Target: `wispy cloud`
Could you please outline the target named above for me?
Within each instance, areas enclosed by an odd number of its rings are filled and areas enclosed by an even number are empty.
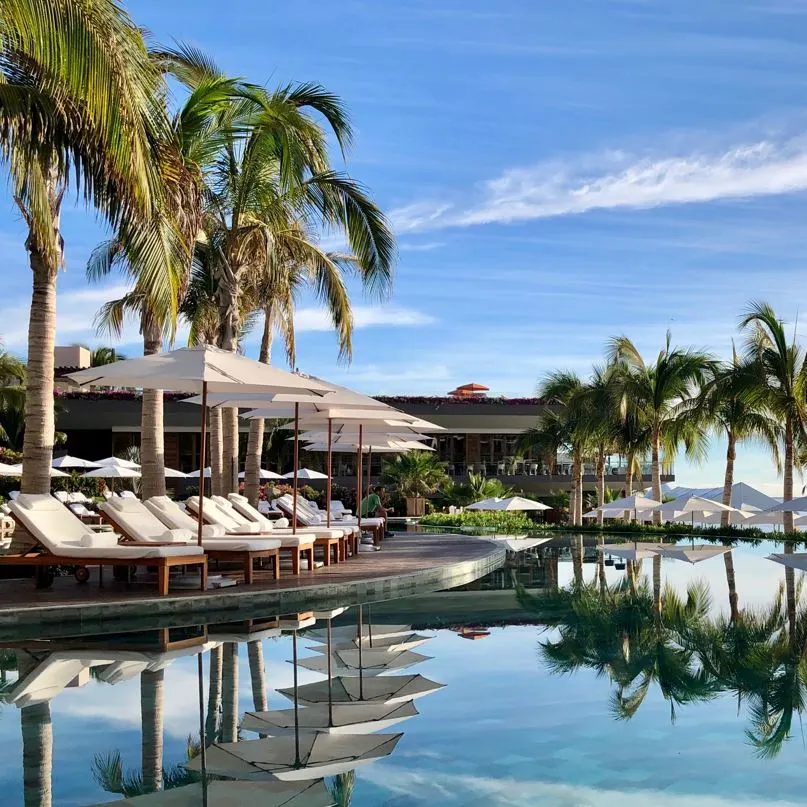
[[[436,250],[446,246],[445,242],[434,241],[421,243],[415,242],[402,242],[398,244],[398,248],[400,251],[413,252],[424,252]]]
[[[422,326],[434,323],[434,318],[421,312],[408,308],[385,306],[353,306],[354,327],[358,329],[373,327],[411,327]],[[296,310],[294,319],[295,329],[299,332],[314,331],[333,331],[333,325],[329,315],[324,309],[313,307],[306,307]]]
[[[600,210],[638,209],[779,195],[807,190],[807,137],[801,136],[781,141],[761,140],[712,151],[694,151],[669,155],[640,155],[620,151],[547,161],[531,166],[509,169],[498,177],[482,184],[476,202],[468,207],[444,201],[422,202],[397,209],[391,215],[400,233],[500,223],[512,223],[580,214]]]

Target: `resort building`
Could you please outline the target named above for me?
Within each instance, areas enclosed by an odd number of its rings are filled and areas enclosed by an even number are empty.
[[[461,386],[444,396],[412,396],[378,397],[383,401],[408,413],[434,422],[446,430],[434,434],[434,444],[440,459],[446,462],[449,474],[459,480],[471,473],[500,477],[508,485],[537,494],[569,488],[572,461],[563,455],[553,458],[518,454],[516,447],[519,436],[535,424],[547,405],[537,398],[490,397],[487,387],[474,383]],[[140,397],[132,390],[110,391],[81,390],[71,386],[64,378],[65,373],[81,368],[73,362],[88,361],[87,349],[57,348],[57,360],[70,361],[69,367],[57,367],[57,429],[67,435],[66,447],[71,454],[91,459],[120,454],[126,447],[139,444],[140,418]],[[167,394],[165,402],[165,464],[186,472],[199,468],[199,408],[181,401],[188,396]],[[334,482],[350,487],[355,483],[355,458],[352,454],[336,453],[333,460]],[[606,479],[608,488],[619,490],[625,479],[625,468],[620,458],[613,455],[607,462]],[[324,465],[324,454],[314,453],[303,457],[303,465],[316,468]],[[594,467],[587,465],[584,470],[584,485],[587,490],[595,489]],[[385,457],[373,456],[370,473],[376,478],[380,472]],[[663,464],[662,483],[675,480],[672,464]],[[649,480],[650,467],[642,468],[642,478]],[[244,420],[241,429],[248,432],[248,423]]]

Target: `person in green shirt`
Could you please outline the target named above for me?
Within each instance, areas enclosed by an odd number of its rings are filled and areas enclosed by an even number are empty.
[[[373,531],[373,542],[376,548],[380,548],[380,543],[382,538],[388,536],[387,527],[387,519],[388,513],[393,511],[387,509],[383,506],[382,497],[384,493],[384,488],[379,486],[370,488],[367,496],[362,499],[360,504],[359,513],[362,518],[378,518],[383,519],[383,525],[378,529]]]
[[[380,497],[374,488],[371,488],[368,495],[362,499],[360,507],[360,513],[362,517],[376,517],[376,514],[379,509],[383,509]]]

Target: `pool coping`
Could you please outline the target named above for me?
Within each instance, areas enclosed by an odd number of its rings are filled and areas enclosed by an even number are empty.
[[[505,560],[506,550],[492,541],[476,539],[475,543],[487,545],[488,550],[470,558],[407,572],[346,581],[303,584],[288,588],[270,589],[241,586],[222,589],[199,596],[189,594],[145,597],[128,601],[124,596],[118,601],[67,603],[0,608],[0,641],[16,641],[33,638],[42,639],[65,635],[84,636],[112,630],[117,632],[153,629],[186,625],[253,619],[260,616],[288,614],[311,610],[322,610],[368,602],[378,602],[451,588],[469,583],[500,567]]]

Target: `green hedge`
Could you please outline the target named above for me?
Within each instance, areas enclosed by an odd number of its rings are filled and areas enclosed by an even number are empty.
[[[422,526],[469,528],[485,528],[494,529],[500,532],[515,533],[534,532],[542,529],[543,525],[538,524],[525,514],[517,512],[466,511],[461,513],[453,514],[436,513],[424,516],[420,521]]]

